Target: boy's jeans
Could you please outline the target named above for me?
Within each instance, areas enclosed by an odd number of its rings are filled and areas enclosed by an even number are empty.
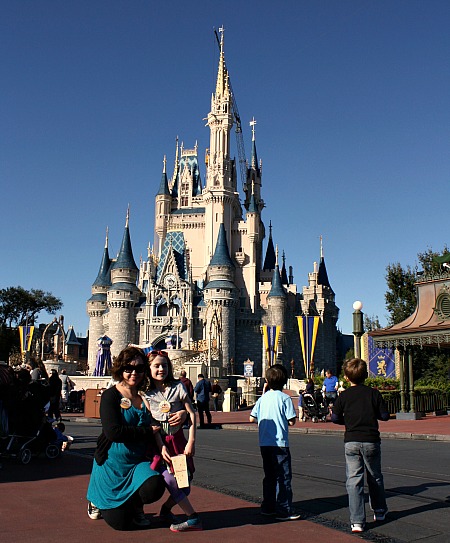
[[[291,481],[292,477],[291,464],[291,457],[289,447],[263,446],[260,447],[263,463],[264,475],[263,484],[263,501],[261,507],[262,511],[266,513],[276,513],[283,516],[291,514],[292,510],[292,490]]]
[[[381,448],[380,443],[356,442],[346,442],[345,447],[346,469],[346,486],[349,500],[350,520],[352,524],[357,523],[364,524],[366,519],[364,499],[364,468],[366,469],[371,509],[376,510],[387,510],[385,495],[383,477],[381,470]]]

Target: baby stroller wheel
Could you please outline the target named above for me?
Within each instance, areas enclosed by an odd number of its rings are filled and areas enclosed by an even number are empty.
[[[19,453],[19,458],[20,462],[24,465],[27,465],[30,461],[32,457],[32,453],[30,449],[28,448],[23,448]]]
[[[53,459],[57,458],[60,454],[60,449],[54,444],[48,444],[46,448],[45,453],[48,459]]]
[[[321,420],[323,421],[321,422],[326,422],[327,421],[327,417],[326,416],[322,416]]]
[[[313,416],[312,418],[312,422],[314,423],[318,423],[319,420],[317,416]]]

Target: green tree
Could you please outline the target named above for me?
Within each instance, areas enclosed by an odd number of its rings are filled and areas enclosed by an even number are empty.
[[[63,307],[62,301],[48,292],[37,289],[26,290],[20,286],[16,287],[11,287],[0,290],[0,326],[14,327],[25,325],[28,321],[28,324],[34,324],[38,315],[42,311],[46,311],[47,313],[54,314]]]
[[[386,271],[387,291],[385,295],[386,307],[389,313],[389,324],[392,325],[403,321],[413,313],[417,304],[417,294],[415,284],[418,279],[418,273],[423,273],[427,275],[434,275],[442,272],[442,266],[435,261],[435,257],[450,253],[446,245],[441,253],[436,252],[429,248],[425,251],[417,254],[417,262],[413,267],[409,265],[405,268],[399,263],[388,264]]]
[[[376,315],[369,316],[365,314],[364,315],[364,330],[367,331],[371,331],[376,330],[381,328],[381,327],[378,316]]]

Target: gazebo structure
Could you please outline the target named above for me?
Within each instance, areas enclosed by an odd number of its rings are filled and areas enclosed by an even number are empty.
[[[401,405],[401,410],[396,417],[400,419],[416,419],[420,417],[415,408],[414,383],[413,377],[414,347],[423,347],[450,348],[450,275],[446,265],[440,275],[419,275],[416,283],[417,295],[417,305],[413,314],[402,322],[386,328],[369,332],[377,347],[386,347],[398,350],[400,363],[399,370]],[[409,395],[409,402],[406,400]]]

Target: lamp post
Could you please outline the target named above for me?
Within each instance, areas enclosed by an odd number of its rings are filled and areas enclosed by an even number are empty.
[[[360,337],[364,334],[363,313],[361,310],[363,306],[362,301],[355,301],[353,304],[354,313],[353,311],[353,324],[354,346],[354,353],[356,358],[361,358],[361,350]]]

